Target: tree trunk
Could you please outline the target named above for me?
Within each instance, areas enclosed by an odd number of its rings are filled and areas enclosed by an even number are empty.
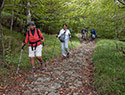
[[[27,11],[27,25],[30,20],[31,22],[31,17],[30,6],[30,2],[27,2],[27,8],[28,6]]]
[[[8,49],[9,48],[11,47],[12,37],[13,24],[14,14],[14,10],[15,4],[15,0],[14,1],[14,2],[12,10],[12,15],[10,28],[10,37]]]
[[[5,51],[4,41],[4,37],[2,29],[1,20],[1,13],[4,6],[5,0],[1,0],[0,3],[0,35],[1,39],[0,40],[1,40],[2,50],[2,61],[4,61]]]
[[[4,42],[4,38],[3,31],[1,35],[2,48],[3,52],[1,53],[3,53],[2,56],[2,61],[4,61],[5,57],[4,59],[5,55],[5,49]]]

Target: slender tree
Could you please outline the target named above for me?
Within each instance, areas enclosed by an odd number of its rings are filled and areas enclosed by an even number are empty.
[[[0,3],[0,34],[2,47],[2,52],[3,50],[2,55],[2,59],[4,62],[5,50],[4,41],[4,37],[2,29],[1,20],[1,13],[4,6],[5,0],[1,0]]]
[[[15,4],[15,0],[14,1],[14,2],[12,10],[12,15],[11,19],[10,32],[10,37],[8,49],[9,48],[11,47],[12,35],[13,25],[14,21],[13,23],[14,17],[14,12]]]
[[[30,20],[31,22],[31,13],[30,8],[30,4],[29,0],[28,0],[27,5],[27,24]]]

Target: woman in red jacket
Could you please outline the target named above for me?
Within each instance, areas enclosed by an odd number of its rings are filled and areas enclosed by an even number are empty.
[[[32,67],[32,72],[35,72],[36,70],[34,60],[35,55],[36,57],[39,61],[40,61],[42,69],[43,69],[44,71],[45,67],[42,60],[41,55],[42,57],[42,45],[41,45],[43,41],[44,43],[44,36],[43,38],[42,34],[39,29],[36,29],[35,26],[34,22],[29,22],[28,27],[29,25],[29,31],[27,31],[26,37],[24,43],[22,43],[22,46],[27,44],[29,41],[29,56],[31,61]]]

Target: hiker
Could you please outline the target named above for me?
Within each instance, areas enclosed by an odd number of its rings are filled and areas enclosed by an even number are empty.
[[[85,40],[89,39],[88,38],[88,28],[86,28],[85,31]]]
[[[85,39],[85,29],[84,27],[81,31],[82,39]]]
[[[22,42],[22,46],[26,45],[29,41],[29,56],[31,61],[32,67],[32,72],[35,72],[36,70],[34,60],[35,55],[36,57],[39,61],[41,65],[42,70],[45,70],[45,66],[43,62],[41,57],[42,55],[42,45],[41,45],[43,41],[44,43],[44,37],[42,35],[41,31],[35,27],[35,23],[31,21],[31,22],[28,23],[29,29],[29,31],[27,31],[26,37],[23,43]]]
[[[56,34],[56,37],[58,37],[61,43],[61,46],[63,58],[64,60],[67,56],[68,59],[69,55],[69,51],[68,44],[71,37],[71,34],[69,29],[67,29],[67,25],[65,24],[63,24],[63,29],[61,29],[59,34],[60,35]],[[66,56],[65,51],[66,49],[67,54]]]
[[[91,38],[93,41],[96,37],[96,31],[94,27],[91,31]]]

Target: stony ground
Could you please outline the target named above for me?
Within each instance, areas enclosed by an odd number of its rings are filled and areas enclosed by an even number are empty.
[[[12,90],[8,91],[8,95],[97,95],[96,92],[95,88],[92,85],[93,80],[93,76],[94,66],[91,60],[91,56],[93,52],[93,49],[95,45],[95,44],[94,40],[93,42],[84,42],[77,48],[71,51],[70,55],[71,54],[69,59],[62,60],[61,56],[59,56],[53,60],[51,61],[46,63],[47,65],[47,69],[46,71],[42,71],[38,70],[37,71],[36,73],[27,75],[24,79],[20,77],[23,75],[19,75],[20,78],[22,79],[18,80],[20,83],[17,88],[15,83],[14,86],[15,89],[10,89]],[[21,80],[24,80],[22,83],[21,82]]]

